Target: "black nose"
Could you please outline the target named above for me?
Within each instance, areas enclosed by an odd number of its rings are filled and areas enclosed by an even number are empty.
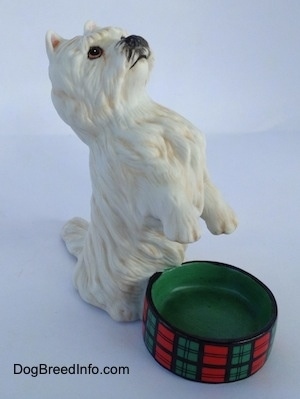
[[[124,41],[127,45],[127,46],[131,48],[142,47],[149,47],[148,43],[145,39],[140,36],[132,35],[130,35],[124,39]]]

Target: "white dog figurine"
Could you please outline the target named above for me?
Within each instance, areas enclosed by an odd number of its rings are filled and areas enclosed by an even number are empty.
[[[156,272],[183,262],[186,244],[200,240],[199,216],[203,218],[212,234],[231,233],[236,229],[237,222],[234,212],[224,201],[208,175],[205,158],[205,142],[201,133],[192,124],[176,113],[156,103],[148,96],[145,88],[153,62],[153,55],[146,40],[139,36],[128,35],[123,29],[109,27],[102,29],[91,22],[85,24],[84,35],[67,40],[52,32],[47,33],[46,46],[50,64],[49,71],[52,87],[52,100],[59,115],[90,148],[90,171],[92,184],[91,217],[90,223],[80,218],[71,219],[63,228],[62,235],[68,249],[78,259],[74,277],[74,284],[84,300],[107,311],[112,318],[119,321],[129,321],[141,318],[144,292],[149,277]]]

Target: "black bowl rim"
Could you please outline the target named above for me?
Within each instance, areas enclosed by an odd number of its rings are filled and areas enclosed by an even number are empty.
[[[248,335],[236,338],[226,339],[203,337],[185,332],[185,331],[174,326],[163,317],[157,309],[153,302],[151,293],[153,284],[165,271],[175,269],[176,266],[168,268],[161,272],[157,272],[150,277],[146,291],[146,298],[151,309],[159,320],[170,330],[188,339],[200,342],[230,345],[236,345],[243,344],[258,338],[262,335],[271,330],[276,323],[278,315],[278,308],[276,300],[271,290],[259,279],[250,273],[238,267],[225,263],[216,261],[195,260],[191,261],[187,261],[176,267],[183,267],[195,263],[207,263],[222,267],[233,269],[251,278],[266,291],[271,301],[272,311],[272,316],[269,321],[264,327],[253,334]]]

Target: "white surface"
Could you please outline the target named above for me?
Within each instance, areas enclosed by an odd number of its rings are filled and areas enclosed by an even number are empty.
[[[86,1],[70,7],[70,2],[63,0],[47,3],[2,1],[0,26],[2,41],[0,124],[0,255],[1,280],[0,301],[1,316],[0,343],[0,393],[3,398],[124,398],[159,398],[170,392],[173,398],[295,398],[300,394],[299,297],[299,207],[300,201],[299,172],[300,168],[299,93],[299,49],[295,46],[299,38],[299,3],[295,1],[178,1],[154,2]],[[277,298],[279,309],[279,324],[271,357],[260,372],[248,379],[230,384],[210,385],[189,382],[167,372],[155,362],[144,347],[141,334],[141,323],[119,324],[111,320],[104,312],[84,303],[72,287],[71,278],[74,260],[67,252],[59,236],[61,227],[66,220],[76,215],[88,218],[90,190],[87,149],[56,115],[49,98],[50,85],[47,76],[47,61],[43,43],[45,31],[50,27],[68,38],[81,32],[83,21],[91,18],[104,25],[119,25],[146,37],[154,48],[157,60],[149,90],[154,98],[186,116],[206,132],[208,145],[208,161],[212,177],[239,215],[240,226],[232,236],[212,237],[204,227],[202,239],[189,247],[186,258],[219,260],[241,267],[254,274],[269,286]],[[28,375],[13,375],[14,362],[30,367],[42,363],[54,366],[88,365],[129,367],[130,375],[43,375],[35,378]]]
[[[74,260],[67,252],[58,235],[65,220],[74,215],[89,216],[89,190],[86,147],[74,136],[53,136],[1,137],[0,144],[2,150],[1,163],[1,228],[0,253],[1,275],[1,339],[0,390],[5,398],[98,398],[160,397],[159,392],[173,391],[172,397],[206,397],[239,398],[267,397],[271,398],[296,397],[300,392],[298,371],[299,365],[299,320],[297,308],[299,301],[299,214],[300,192],[296,177],[300,167],[299,155],[300,147],[299,135],[270,134],[231,136],[227,135],[208,138],[208,152],[212,174],[240,216],[240,227],[232,236],[213,237],[205,228],[202,240],[188,248],[188,259],[209,259],[227,262],[246,269],[264,281],[274,291],[279,307],[279,325],[271,357],[262,370],[249,379],[227,385],[213,386],[188,382],[165,371],[149,355],[142,342],[141,323],[119,324],[113,321],[103,312],[84,303],[72,287],[71,278]],[[33,366],[43,362],[49,365],[68,366],[73,364],[105,366],[129,366],[130,375],[94,376],[45,376],[33,377],[13,374],[13,363]]]

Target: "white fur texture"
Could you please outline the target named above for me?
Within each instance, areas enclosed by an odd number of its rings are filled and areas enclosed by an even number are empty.
[[[50,64],[49,68],[54,106],[61,117],[90,148],[90,171],[92,184],[91,215],[90,223],[80,218],[71,219],[63,228],[62,236],[70,253],[78,258],[73,282],[84,300],[107,311],[113,319],[120,321],[136,320],[141,317],[144,292],[149,276],[170,266],[180,265],[184,259],[186,244],[196,241],[200,238],[199,216],[203,218],[212,234],[232,233],[237,225],[236,217],[208,176],[205,158],[205,142],[203,136],[192,124],[176,113],[152,101],[147,94],[145,88],[153,62],[152,51],[146,50],[147,56],[139,60],[136,51],[129,57],[121,38],[127,37],[126,31],[116,28],[99,28],[92,22],[87,22],[84,34],[67,41],[51,31],[46,34],[46,46]],[[89,48],[99,46],[103,52],[100,58],[88,59]]]

